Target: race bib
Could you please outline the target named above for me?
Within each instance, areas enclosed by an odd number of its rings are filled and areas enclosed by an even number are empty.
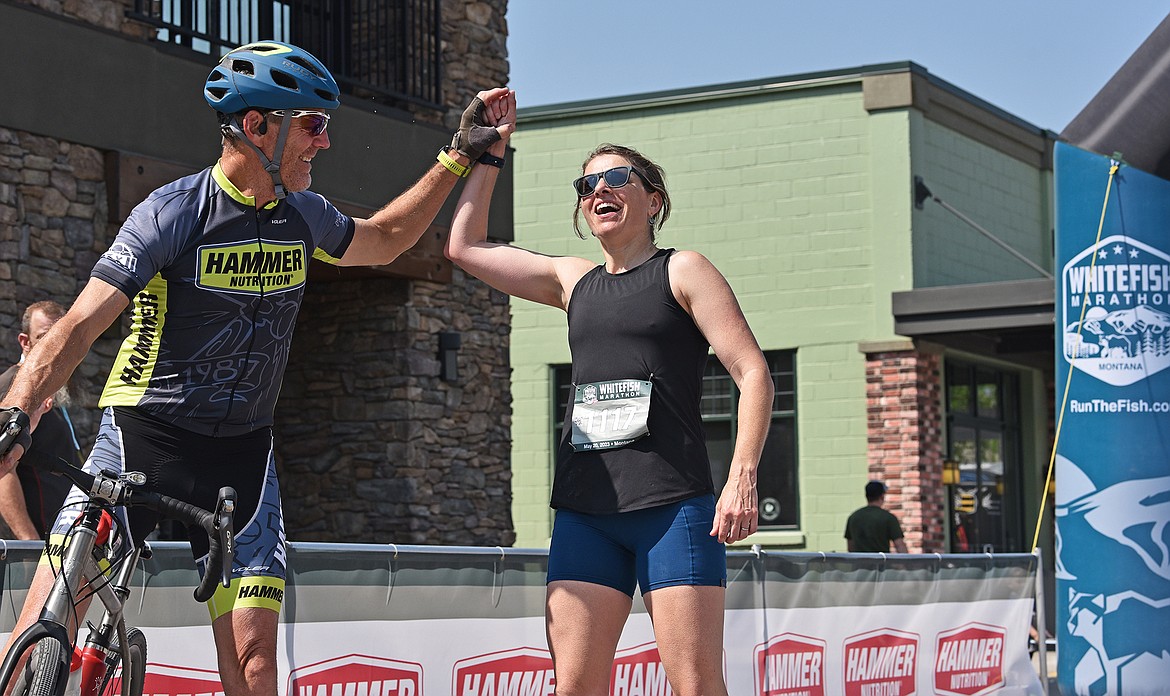
[[[647,421],[650,408],[651,382],[636,380],[614,380],[605,382],[586,383],[576,386],[571,431],[571,441],[574,451],[589,451],[620,448],[649,434]]]

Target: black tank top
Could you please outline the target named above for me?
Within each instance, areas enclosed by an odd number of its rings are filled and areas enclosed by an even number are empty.
[[[648,380],[652,385],[648,423],[649,435],[618,449],[574,452],[570,437],[574,398],[571,391],[559,448],[551,506],[595,514],[623,512],[670,503],[714,491],[699,408],[709,344],[684,308],[675,300],[668,279],[668,260],[675,249],[664,249],[640,266],[615,276],[599,265],[583,276],[573,290],[567,312],[574,385],[609,380]]]

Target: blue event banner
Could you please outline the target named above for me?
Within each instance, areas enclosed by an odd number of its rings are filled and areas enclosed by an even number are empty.
[[[1165,694],[1170,686],[1170,181],[1059,142],[1055,152],[1056,252],[1056,405],[1061,411],[1055,478],[1058,680],[1063,694],[1094,695]]]

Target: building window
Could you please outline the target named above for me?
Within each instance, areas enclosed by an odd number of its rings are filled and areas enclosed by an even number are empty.
[[[775,388],[771,420],[759,467],[757,483],[760,503],[759,524],[760,529],[797,528],[799,521],[796,445],[796,403],[794,363],[795,351],[772,351],[765,354]],[[703,392],[700,405],[716,493],[720,492],[727,479],[737,430],[739,392],[730,376],[719,361],[713,357],[708,360],[703,380]],[[552,452],[556,452],[572,387],[569,365],[556,365],[551,368],[553,383],[553,411]]]
[[[946,369],[946,391],[948,460],[958,466],[958,481],[949,486],[950,548],[951,552],[1019,552],[1025,550],[1021,494],[1018,379],[1016,375],[985,366],[948,359]]]
[[[388,2],[363,2],[359,0],[273,0],[267,3],[242,0],[136,0],[128,17],[156,27],[156,41],[189,49],[193,55],[206,63],[208,55],[220,56],[237,46],[266,38],[298,45],[322,60],[337,80],[343,93],[384,103],[442,109],[440,0],[392,0]]]

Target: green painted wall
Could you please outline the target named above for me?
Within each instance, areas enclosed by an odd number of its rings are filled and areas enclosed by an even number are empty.
[[[570,186],[589,150],[604,140],[637,147],[664,167],[675,210],[659,239],[660,245],[697,250],[710,258],[729,280],[763,349],[797,349],[801,531],[759,534],[752,541],[818,549],[843,549],[841,533],[846,515],[858,506],[866,475],[864,365],[858,342],[893,338],[889,291],[910,288],[908,122],[905,112],[872,117],[863,109],[860,79],[831,86],[566,119],[523,119],[515,137],[515,243],[546,253],[578,255],[601,261],[596,242],[575,238],[570,220],[576,201]],[[551,517],[547,505],[551,457],[549,365],[569,362],[564,314],[560,311],[513,299],[512,357],[514,398],[513,459],[514,518],[520,547],[546,545]],[[875,220],[880,215],[882,243],[875,248]]]
[[[894,340],[891,293],[917,287],[1035,277],[1033,272],[932,202],[920,211],[913,207],[913,176],[923,176],[936,194],[959,209],[977,211],[982,223],[1039,263],[1051,263],[1048,205],[1051,175],[933,122],[916,108],[865,109],[861,78],[844,76],[808,85],[764,89],[745,95],[713,94],[604,106],[574,117],[543,108],[521,115],[515,146],[515,241],[543,253],[602,259],[595,241],[575,238],[571,221],[576,199],[570,186],[589,150],[604,141],[637,147],[664,167],[675,208],[658,244],[696,250],[708,256],[729,279],[763,350],[796,349],[800,525],[797,531],[761,532],[750,541],[776,547],[844,551],[843,528],[846,516],[864,503],[861,491],[868,477],[864,356],[858,344]],[[513,511],[518,546],[546,546],[552,524],[548,502],[552,457],[550,365],[568,363],[565,317],[560,311],[513,299]],[[1043,413],[1042,390],[1030,389],[1026,413]],[[1028,443],[1034,457],[1038,442]]]
[[[1046,270],[1052,272],[1053,244],[1050,196],[1050,171],[1044,171],[943,126],[923,119],[922,132],[923,147],[915,150],[915,174],[922,176],[932,193]],[[914,211],[914,278],[916,288],[1005,280],[1037,279],[1040,274],[935,202],[927,201],[921,211]]]

